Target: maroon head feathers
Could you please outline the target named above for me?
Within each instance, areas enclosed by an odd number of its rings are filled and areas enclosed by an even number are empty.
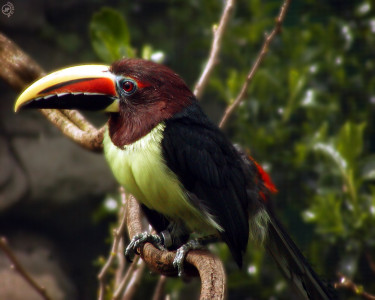
[[[126,78],[133,80],[137,86],[136,91],[130,95],[125,95],[118,91],[120,98],[120,112],[111,114],[109,122],[109,130],[112,141],[116,146],[121,147],[134,142],[142,137],[152,130],[155,126],[177,113],[194,101],[194,96],[185,83],[177,74],[165,66],[141,59],[122,59],[112,64],[110,69],[113,74],[118,75],[119,80]],[[121,89],[121,85],[118,85],[117,89]]]

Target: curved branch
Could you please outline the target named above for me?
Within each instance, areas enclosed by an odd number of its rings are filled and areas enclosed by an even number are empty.
[[[48,109],[41,109],[40,112],[54,125],[66,136],[75,142],[79,145],[88,150],[95,152],[102,152],[102,144],[105,127],[104,125],[101,129],[97,129],[87,122],[82,122],[82,115],[77,111],[71,111],[72,114],[68,115],[64,114],[62,110]],[[81,128],[86,128],[86,130],[82,130]],[[74,123],[78,120],[78,124]]]
[[[210,75],[213,69],[217,62],[217,59],[221,45],[222,38],[225,31],[233,9],[234,4],[234,0],[226,0],[226,4],[220,19],[220,22],[217,28],[214,27],[213,30],[214,36],[208,60],[204,69],[194,89],[195,96],[199,99],[202,95],[205,87],[208,81]]]
[[[224,299],[226,290],[225,285],[226,278],[222,261],[208,251],[198,250],[188,252],[186,260],[189,263],[186,267],[186,273],[191,276],[196,276],[198,271],[201,281],[201,294],[200,299]],[[141,257],[152,270],[163,275],[170,276],[176,276],[177,272],[173,265],[173,261],[175,256],[175,252],[167,251],[161,251],[156,248],[150,243],[147,243],[139,249]],[[129,196],[127,203],[127,223],[130,239],[135,235],[144,231],[142,224],[142,215],[140,207],[134,196]]]
[[[32,277],[24,268],[18,260],[10,248],[5,237],[0,237],[0,248],[6,255],[12,263],[14,268],[37,293],[45,300],[52,300],[45,287],[37,283]]]
[[[232,104],[228,106],[221,121],[218,127],[223,128],[230,116],[243,100],[246,95],[248,87],[260,65],[268,51],[270,43],[271,43],[275,36],[281,32],[281,27],[286,15],[287,10],[290,4],[291,0],[285,0],[282,5],[278,16],[276,19],[274,28],[270,34],[266,38],[259,54],[255,62],[247,76],[247,77],[238,95],[235,100]]]

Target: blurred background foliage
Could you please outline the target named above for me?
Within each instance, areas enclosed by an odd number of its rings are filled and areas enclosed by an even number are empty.
[[[269,52],[250,86],[247,98],[231,118],[225,131],[232,140],[247,148],[270,174],[279,191],[273,198],[280,218],[314,267],[326,279],[337,280],[338,271],[348,276],[371,293],[375,294],[375,141],[374,109],[375,105],[375,3],[371,0],[306,0],[292,2],[281,33],[271,44]],[[63,31],[62,24],[45,28],[41,37],[60,45],[61,51],[69,53],[78,49],[80,54],[74,58],[75,62],[101,61],[109,63],[123,56],[148,58],[165,63],[181,75],[192,89],[206,61],[212,38],[212,29],[221,14],[223,1],[212,0],[130,1],[98,1],[90,11],[90,19],[81,32],[69,26]],[[239,0],[224,38],[219,61],[200,102],[213,121],[218,122],[226,106],[234,99],[259,51],[266,33],[271,31],[281,4],[280,0]],[[224,245],[211,247],[225,260],[228,277],[228,299],[294,299],[272,259],[261,249],[249,244],[244,270],[238,270]],[[169,279],[167,289],[173,299],[191,299],[193,292],[198,293],[198,285],[195,281],[185,286],[179,279]],[[143,284],[151,289],[141,288],[137,295],[139,299],[150,298],[157,277],[146,274]],[[106,214],[116,214],[104,204],[101,212],[96,213],[96,222]],[[342,292],[343,299],[358,299],[353,293]]]

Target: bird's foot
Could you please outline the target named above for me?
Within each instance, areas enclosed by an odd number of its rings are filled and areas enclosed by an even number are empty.
[[[201,238],[194,239],[189,241],[177,249],[176,255],[173,262],[173,266],[178,269],[178,276],[183,278],[184,276],[185,278],[184,267],[184,263],[187,255],[189,251],[194,250],[199,250],[205,248],[205,246],[211,243],[216,242],[218,241],[218,237],[214,235],[211,235]]]
[[[185,276],[184,269],[184,264],[187,254],[190,250],[196,250],[201,249],[205,246],[203,245],[202,245],[198,239],[194,239],[189,241],[188,242],[177,249],[176,255],[173,262],[173,266],[178,270],[178,275],[179,277],[183,277]]]
[[[137,248],[144,244],[149,242],[160,250],[165,250],[164,245],[163,247],[163,242],[160,236],[156,234],[152,234],[147,232],[144,232],[139,234],[135,235],[127,247],[125,251],[125,256],[128,261],[131,262],[134,256],[137,252]]]

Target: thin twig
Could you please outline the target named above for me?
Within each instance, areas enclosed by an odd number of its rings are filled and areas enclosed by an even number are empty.
[[[124,234],[125,227],[126,223],[126,207],[123,203],[121,211],[122,210],[121,214],[119,218],[119,223],[118,227],[114,230],[113,235],[113,241],[111,250],[107,260],[103,267],[98,275],[99,285],[99,293],[98,300],[104,300],[105,292],[105,278],[111,265],[113,261],[116,257],[118,252],[118,247],[123,234]],[[126,198],[125,192],[124,191],[122,187],[120,191],[122,199],[125,197]]]
[[[116,256],[117,256],[118,265],[116,269],[114,281],[114,291],[118,287],[120,283],[123,276],[126,264],[125,259],[124,252],[125,254],[124,240],[123,235],[120,239],[118,249]]]
[[[129,300],[133,299],[133,296],[139,286],[146,266],[143,260],[139,260],[137,264],[137,268],[136,268],[135,272],[133,272],[132,276],[128,284],[127,285],[126,289],[122,298],[122,300]]]
[[[48,300],[52,300],[52,299],[49,295],[44,286],[39,285],[32,277],[23,267],[16,257],[15,255],[10,248],[5,237],[1,237],[0,240],[0,248],[6,255],[12,263],[14,267],[14,268],[21,276],[21,277],[25,279],[25,281],[29,283],[29,284],[43,299]]]
[[[164,292],[164,288],[166,283],[167,277],[163,275],[160,275],[159,279],[156,286],[152,299],[153,300],[162,300],[163,298]]]
[[[129,281],[135,271],[136,271],[138,262],[140,258],[139,256],[135,256],[132,263],[127,270],[127,271],[121,280],[121,281],[113,293],[112,300],[118,300],[122,293]]]
[[[347,289],[351,291],[356,295],[358,295],[367,300],[375,300],[375,296],[370,294],[365,291],[364,290],[362,286],[360,286],[356,285],[353,281],[348,278],[341,273],[338,273],[339,278],[340,276],[340,281],[334,284],[334,288],[337,289]]]
[[[291,0],[284,0],[282,5],[278,16],[276,19],[274,28],[271,33],[272,34],[267,35],[260,52],[255,62],[247,76],[247,77],[238,95],[232,104],[228,106],[221,121],[219,125],[220,129],[224,127],[228,119],[233,112],[239,105],[243,100],[247,92],[248,87],[260,65],[268,51],[270,44],[276,35],[281,32],[281,27],[286,15],[287,10],[290,4]]]
[[[221,47],[221,43],[223,35],[225,31],[233,9],[234,4],[234,0],[227,0],[226,4],[220,19],[220,22],[217,28],[213,27],[213,33],[214,35],[209,56],[209,58],[203,71],[200,78],[195,86],[194,91],[195,96],[199,99],[202,95],[211,73],[218,60],[218,55]]]

